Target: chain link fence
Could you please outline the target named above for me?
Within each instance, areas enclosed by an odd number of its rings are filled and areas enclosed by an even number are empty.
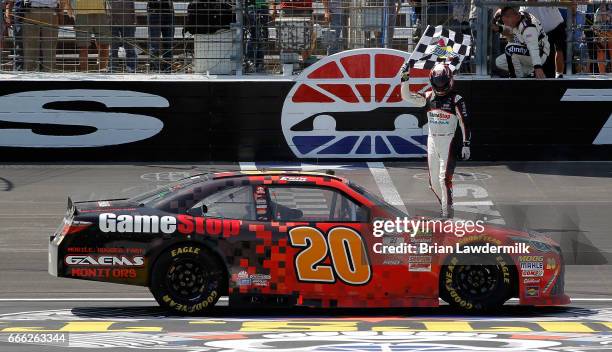
[[[147,1],[113,0],[0,0],[2,19],[0,23],[0,70],[6,72],[54,72],[63,73],[82,72],[130,74],[135,73],[186,73],[240,75],[294,74],[325,56],[349,49],[381,47],[412,51],[426,25],[443,25],[453,30],[475,35],[475,55],[462,66],[462,74],[497,74],[491,59],[504,47],[499,38],[488,30],[495,6],[484,0],[413,0],[193,0],[188,2],[167,0]],[[568,58],[568,71],[581,74],[603,74],[611,72],[612,40],[612,4],[604,1],[566,1],[559,3],[549,3],[545,6],[559,5],[567,24]],[[479,31],[487,33],[479,39]],[[479,56],[479,47],[485,48]]]

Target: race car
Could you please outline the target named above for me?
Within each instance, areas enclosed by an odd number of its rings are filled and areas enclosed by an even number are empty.
[[[59,229],[49,239],[49,274],[60,277],[147,286],[161,307],[183,314],[204,313],[212,308],[222,296],[229,296],[229,306],[390,307],[436,307],[441,299],[462,310],[483,311],[495,309],[514,296],[524,305],[560,305],[569,303],[569,298],[564,292],[564,265],[560,247],[544,235],[488,226],[451,233],[445,229],[430,229],[414,224],[404,232],[379,234],[383,223],[407,221],[406,214],[354,183],[330,173],[314,173],[277,171],[255,172],[229,172],[195,175],[134,198],[79,202],[68,201],[67,212]],[[526,249],[517,253],[482,253],[466,250],[493,246]],[[428,218],[415,217],[419,221],[436,221]]]

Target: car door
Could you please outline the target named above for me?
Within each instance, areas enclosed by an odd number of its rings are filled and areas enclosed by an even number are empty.
[[[267,189],[271,222],[277,222],[287,228],[286,237],[288,244],[286,263],[288,268],[285,280],[299,290],[302,304],[320,306],[365,306],[368,300],[381,294],[376,289],[372,259],[368,249],[371,239],[366,234],[371,233],[368,208],[337,189],[312,185],[295,186],[291,185],[269,185]]]
[[[278,270],[274,273],[268,263],[279,261],[273,254],[278,254],[279,250],[272,250],[272,247],[278,247],[278,241],[273,243],[272,237],[278,238],[279,234],[271,227],[267,211],[266,202],[261,203],[261,195],[266,192],[259,186],[254,186],[250,184],[235,184],[219,188],[195,204],[190,213],[197,213],[204,218],[207,224],[213,221],[217,221],[238,223],[239,231],[235,231],[230,235],[213,238],[214,242],[213,246],[224,259],[228,267],[230,304],[241,304],[247,302],[256,302],[261,303],[260,295],[285,294],[274,280],[279,280]]]

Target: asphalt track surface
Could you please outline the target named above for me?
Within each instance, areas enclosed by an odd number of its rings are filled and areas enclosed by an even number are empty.
[[[575,351],[612,349],[612,162],[588,162],[460,163],[455,176],[456,215],[519,229],[529,228],[548,234],[560,243],[567,263],[566,291],[574,300],[570,306],[550,308],[517,307],[512,302],[494,316],[473,316],[456,313],[446,306],[435,309],[353,310],[265,310],[228,308],[224,299],[216,311],[206,317],[187,317],[169,316],[157,308],[146,288],[55,278],[47,274],[47,238],[59,225],[66,208],[66,198],[69,194],[75,201],[125,197],[158,187],[178,178],[208,171],[267,169],[333,169],[414,215],[434,215],[438,212],[434,197],[427,187],[427,169],[423,162],[399,163],[380,163],[310,164],[257,164],[251,163],[155,165],[0,165],[0,351],[58,351],[91,348],[129,350],[140,349],[190,351],[413,351],[510,350]],[[28,333],[49,334],[64,340],[45,344],[9,343],[16,335]]]

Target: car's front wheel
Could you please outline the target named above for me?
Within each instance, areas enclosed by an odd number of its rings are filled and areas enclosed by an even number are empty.
[[[150,289],[159,305],[171,311],[183,314],[195,314],[209,310],[217,303],[223,290],[225,278],[225,271],[221,262],[207,249],[199,246],[190,244],[170,248],[159,256],[153,268],[152,273]]]
[[[501,307],[511,295],[513,275],[510,265],[503,256],[489,256],[459,255],[455,254],[450,256],[440,272],[440,297],[452,306],[467,311],[484,311]]]

